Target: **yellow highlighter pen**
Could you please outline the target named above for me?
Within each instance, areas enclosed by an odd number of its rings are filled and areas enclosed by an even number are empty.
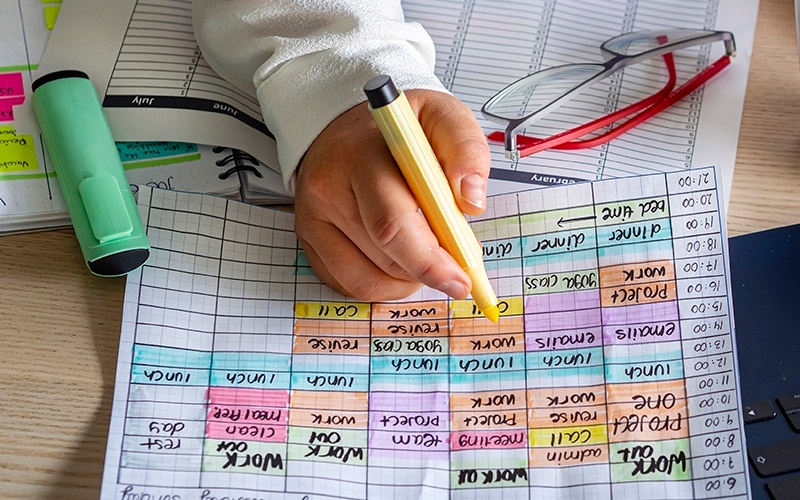
[[[370,104],[369,109],[393,156],[439,242],[470,277],[472,282],[471,295],[477,306],[487,318],[494,322],[499,320],[498,300],[489,281],[482,259],[482,249],[456,202],[447,180],[414,112],[403,92],[398,90],[389,76],[383,75],[371,79],[363,88]]]

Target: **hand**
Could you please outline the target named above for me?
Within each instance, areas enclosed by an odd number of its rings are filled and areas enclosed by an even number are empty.
[[[406,297],[425,285],[439,290],[456,299],[466,299],[471,288],[470,278],[440,245],[421,212],[367,108],[367,103],[362,103],[339,116],[317,138],[307,152],[297,171],[295,206],[295,230],[309,261],[317,276],[337,291],[364,301],[381,301]],[[471,110],[454,97],[441,92],[411,89],[406,94],[437,156],[462,211],[476,216],[485,210],[485,194],[490,165],[490,156],[487,141]]]

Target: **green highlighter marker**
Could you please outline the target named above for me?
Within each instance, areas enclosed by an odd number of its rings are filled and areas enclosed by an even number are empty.
[[[37,78],[32,85],[32,103],[48,150],[84,257],[90,271],[94,274],[107,277],[124,275],[140,267],[149,257],[150,247],[112,135],[96,90],[86,74],[80,71],[66,70],[51,73]]]

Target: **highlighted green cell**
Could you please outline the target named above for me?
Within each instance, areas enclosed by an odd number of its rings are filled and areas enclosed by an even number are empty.
[[[610,448],[611,468],[611,482],[691,480],[690,454],[689,439],[665,440],[667,441],[614,443],[609,444]]]

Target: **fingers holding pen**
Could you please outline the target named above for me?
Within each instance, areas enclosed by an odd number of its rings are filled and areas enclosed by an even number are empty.
[[[459,208],[465,213],[471,215],[480,215],[486,209],[486,193],[491,161],[489,146],[485,136],[472,111],[460,101],[451,95],[436,92],[408,90],[407,95],[409,101],[416,110],[420,123],[447,177]]]

